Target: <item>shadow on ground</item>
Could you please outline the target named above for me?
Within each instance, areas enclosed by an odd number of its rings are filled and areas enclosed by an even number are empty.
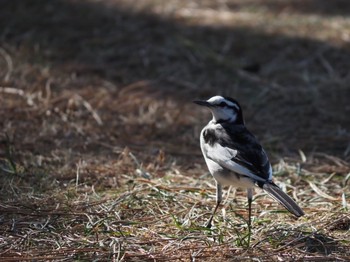
[[[201,160],[197,141],[199,129],[208,119],[209,115],[190,104],[193,98],[206,97],[219,93],[233,96],[239,99],[245,110],[247,124],[267,148],[273,159],[296,153],[299,148],[307,153],[320,152],[339,156],[345,159],[349,157],[350,120],[347,116],[350,110],[348,103],[350,92],[348,87],[350,62],[350,50],[340,45],[332,45],[322,41],[263,32],[253,27],[235,25],[227,26],[202,26],[177,14],[176,9],[155,14],[153,7],[132,8],[124,1],[54,1],[44,2],[36,0],[22,1],[1,1],[0,8],[1,69],[2,86],[24,90],[26,98],[5,92],[1,109],[1,128],[11,136],[18,150],[24,154],[45,155],[61,149],[70,150],[78,154],[108,155],[114,147],[122,148],[128,146],[142,152],[156,152],[162,150],[186,160],[189,153]],[[292,2],[290,7],[300,13],[309,12],[345,15],[346,8],[339,10],[338,5],[341,1],[335,1],[331,7],[329,2]],[[279,7],[280,2],[268,1],[265,7],[273,12],[289,10]],[[235,8],[247,8],[242,4],[237,4]]]

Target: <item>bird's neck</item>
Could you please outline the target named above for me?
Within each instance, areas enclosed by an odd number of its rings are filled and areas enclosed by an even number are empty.
[[[225,124],[223,123],[235,125],[244,124],[244,122],[242,118],[237,118],[221,119],[216,119],[214,116],[211,122],[215,124]]]

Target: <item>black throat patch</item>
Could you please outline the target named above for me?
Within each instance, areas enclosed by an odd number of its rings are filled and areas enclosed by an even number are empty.
[[[205,142],[206,143],[212,146],[218,141],[218,139],[215,134],[215,130],[213,129],[205,129],[203,133],[203,137]]]

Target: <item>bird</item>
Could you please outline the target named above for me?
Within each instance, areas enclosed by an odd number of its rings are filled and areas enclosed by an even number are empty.
[[[213,218],[222,200],[222,186],[229,185],[238,188],[246,189],[248,201],[248,228],[251,233],[251,207],[254,188],[259,187],[268,193],[271,197],[277,201],[296,217],[300,217],[305,214],[295,201],[278,187],[272,180],[273,171],[267,155],[265,151],[254,135],[246,128],[241,107],[237,100],[224,96],[216,95],[207,100],[198,100],[192,101],[198,105],[208,108],[212,114],[212,119],[202,130],[200,134],[200,145],[203,156],[209,171],[214,178],[216,183],[216,204],[206,225],[207,228],[211,228]]]

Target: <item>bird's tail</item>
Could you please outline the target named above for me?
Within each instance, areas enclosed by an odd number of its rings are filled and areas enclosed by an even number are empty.
[[[263,185],[263,189],[273,198],[279,202],[281,204],[290,212],[297,217],[303,216],[304,214],[303,210],[297,205],[295,201],[280,189],[277,185],[272,182],[268,182]]]

